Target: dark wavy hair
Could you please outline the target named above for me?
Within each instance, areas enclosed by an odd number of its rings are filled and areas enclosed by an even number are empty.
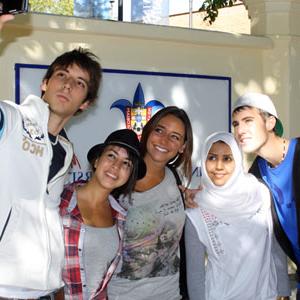
[[[161,119],[168,115],[172,115],[182,121],[185,127],[185,134],[184,138],[185,148],[183,153],[178,153],[178,157],[172,165],[176,168],[181,167],[183,174],[188,180],[190,183],[192,175],[192,163],[191,158],[193,150],[193,135],[191,123],[189,118],[185,111],[181,109],[176,106],[169,106],[162,109],[155,114],[148,122],[145,126],[142,133],[141,142],[141,153],[144,158],[147,151],[146,147],[148,138],[150,134],[157,126],[157,125]],[[176,158],[173,158],[169,161],[171,162]]]
[[[130,160],[132,164],[132,168],[131,173],[126,183],[119,187],[114,189],[111,193],[114,197],[116,199],[118,199],[120,195],[128,196],[130,199],[138,177],[138,168],[139,162],[137,156],[126,148],[123,148],[127,151],[129,162]],[[95,172],[95,168],[94,166],[97,159],[106,151],[107,147],[112,145],[114,144],[110,144],[103,149],[103,151],[99,152],[98,156],[93,159],[90,164],[93,173]]]

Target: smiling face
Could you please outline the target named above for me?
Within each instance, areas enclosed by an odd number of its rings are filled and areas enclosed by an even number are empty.
[[[109,191],[113,190],[124,185],[128,180],[132,172],[132,162],[130,161],[128,153],[126,149],[119,146],[113,145],[108,145],[103,151],[99,158],[94,162],[95,172],[93,178],[99,183],[101,187]]]
[[[179,153],[183,153],[185,147],[184,143],[185,131],[185,127],[183,122],[178,118],[173,115],[169,114],[164,117],[160,120],[156,126],[149,135],[146,146],[147,150],[145,157],[146,161],[150,159],[153,162],[160,164],[164,166],[173,158]]]
[[[208,153],[205,164],[206,168],[207,175],[216,186],[222,186],[226,184],[226,183],[232,175],[234,171],[235,167],[235,163],[232,152],[230,148],[226,143],[219,141],[220,142],[213,143]]]
[[[268,135],[272,133],[273,135],[273,129],[275,125],[276,121],[275,117],[271,116],[264,119],[262,115],[258,109],[250,107],[245,107],[241,109],[234,112],[232,116],[232,123],[234,130],[234,135],[237,141],[243,152],[248,153],[259,153],[260,149],[265,145],[268,140]]]
[[[88,101],[84,102],[87,96],[88,92],[88,85],[90,79],[88,73],[80,68],[76,64],[72,64],[66,68],[57,68],[49,79],[43,81],[41,88],[44,93],[43,96],[44,101],[49,104],[50,112],[50,116],[53,115],[63,120],[67,120],[73,116],[79,109],[83,110],[88,107],[89,103]]]

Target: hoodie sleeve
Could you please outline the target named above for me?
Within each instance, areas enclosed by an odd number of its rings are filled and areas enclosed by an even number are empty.
[[[9,136],[9,134],[14,128],[19,116],[19,113],[13,105],[15,105],[13,103],[9,104],[8,101],[0,101],[0,141],[6,137],[4,136]]]

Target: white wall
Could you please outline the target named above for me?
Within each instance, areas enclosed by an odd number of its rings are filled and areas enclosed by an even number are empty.
[[[300,111],[300,105],[297,97],[299,89],[298,46],[298,40],[294,39],[244,35],[237,35],[226,33],[170,27],[85,19],[72,17],[53,16],[38,14],[20,15],[5,27],[0,38],[0,99],[15,99],[14,90],[14,63],[41,64],[49,64],[57,56],[64,52],[79,46],[87,47],[99,57],[103,68],[180,73],[231,77],[232,81],[232,92],[231,96],[233,101],[240,95],[247,91],[256,91],[268,93],[274,100],[278,108],[279,115],[285,126],[285,136],[300,135],[300,128],[298,118]],[[293,87],[289,95],[290,83]],[[200,101],[204,100],[199,94]]]
[[[106,68],[111,68],[184,73],[193,74],[220,75],[232,77],[233,87],[232,95],[234,99],[246,89],[258,89],[262,87],[263,54],[265,50],[272,49],[272,42],[269,38],[229,34],[217,32],[210,32],[169,27],[95,20],[89,20],[78,18],[32,14],[24,16],[17,16],[16,20],[6,26],[1,35],[0,55],[0,98],[12,98],[14,89],[12,85],[14,81],[14,63],[48,64],[58,55],[77,46],[88,47],[100,57],[102,66]]]

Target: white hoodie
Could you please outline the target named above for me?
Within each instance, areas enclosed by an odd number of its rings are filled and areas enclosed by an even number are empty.
[[[73,154],[72,144],[60,135],[59,140],[66,152],[65,165],[47,185],[49,169],[52,158],[52,147],[48,137],[48,130],[47,126],[49,115],[48,105],[37,96],[29,95],[21,105],[17,105],[9,101],[0,101],[0,110],[4,115],[4,126],[0,141],[0,155],[1,159],[0,176],[1,180],[0,191],[0,297],[29,297],[47,293],[62,286],[61,272],[64,261],[63,231],[58,209],[60,201],[60,196],[67,173]],[[37,293],[25,293],[35,289]],[[12,295],[10,291],[16,291],[16,295]],[[17,293],[25,288],[24,293]]]

